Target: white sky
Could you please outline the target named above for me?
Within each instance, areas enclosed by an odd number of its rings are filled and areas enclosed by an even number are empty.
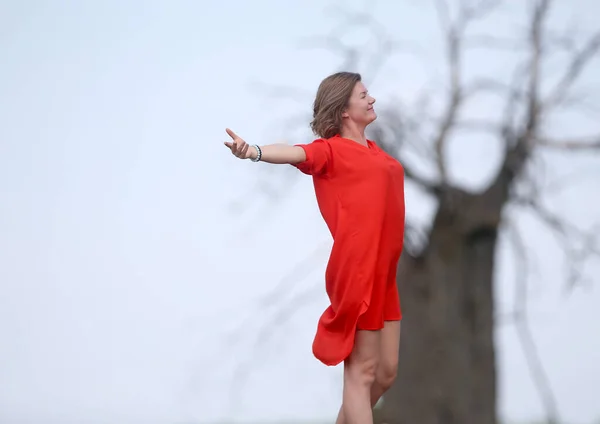
[[[296,171],[234,160],[222,145],[227,125],[251,142],[279,142],[285,118],[309,113],[313,94],[319,81],[338,66],[339,60],[323,50],[298,50],[300,38],[325,33],[334,22],[320,1],[284,2],[272,0],[203,2],[179,1],[0,2],[0,340],[0,423],[159,423],[206,422],[228,418],[240,420],[331,419],[339,407],[341,367],[325,368],[312,357],[310,346],[319,314],[326,305],[321,279],[331,242],[315,203],[311,181]],[[562,258],[547,230],[522,216],[517,222],[537,265],[532,284],[531,325],[564,419],[585,424],[600,416],[597,389],[600,379],[600,318],[597,265],[586,270],[597,285],[564,296]],[[501,413],[516,421],[541,416],[542,409],[515,334],[511,327],[501,327],[498,333]],[[598,215],[598,154],[567,161],[561,153],[550,158],[547,172],[556,176],[578,170],[596,172],[586,185],[578,185],[548,202],[583,227]],[[418,40],[430,59],[435,59],[438,35],[431,9],[416,1],[380,2],[373,12],[403,40]],[[453,178],[472,187],[482,183],[497,159],[497,146],[485,139],[462,138],[449,151]],[[395,96],[410,98],[425,81],[422,68],[401,55],[369,87],[383,105]],[[510,310],[514,265],[503,242],[497,286],[500,313]],[[255,303],[316,248],[314,268],[306,264],[271,306]],[[263,349],[255,350],[253,343],[267,319],[287,304],[294,315],[268,335]],[[303,102],[276,100],[257,81],[307,90]],[[600,7],[590,0],[571,1],[579,29],[591,26]],[[552,132],[592,131],[589,125],[570,116],[553,122]],[[504,57],[469,61],[469,74],[501,69]],[[412,191],[407,201],[411,217],[427,217],[432,208]],[[278,204],[265,202],[262,189],[267,182],[286,194]],[[241,376],[235,372],[238,362],[250,364],[251,373]],[[247,318],[244,333],[226,337]],[[249,200],[249,210],[235,214],[241,201]],[[233,376],[246,382],[231,392]],[[307,303],[292,296],[308,291]],[[491,112],[484,104],[470,113]],[[504,19],[518,19],[509,8]],[[588,93],[590,101],[598,105],[599,97]],[[597,61],[588,76],[600,71]],[[430,71],[444,68],[434,62]]]

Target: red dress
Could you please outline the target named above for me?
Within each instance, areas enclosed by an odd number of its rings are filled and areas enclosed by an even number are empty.
[[[334,366],[345,360],[352,351],[356,330],[380,330],[385,321],[401,320],[402,316],[396,281],[397,264],[403,248],[405,213],[404,190],[404,170],[400,163],[369,140],[367,147],[338,135],[328,139],[318,139],[308,144],[297,144],[306,151],[306,160],[295,166],[304,173],[312,176],[319,209],[333,237],[333,246],[325,274],[326,290],[331,304],[320,317],[312,348],[315,357],[324,364]]]

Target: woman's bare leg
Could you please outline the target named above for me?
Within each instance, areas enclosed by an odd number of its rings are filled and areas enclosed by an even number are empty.
[[[371,401],[371,388],[375,380],[378,364],[380,345],[381,331],[375,331],[357,330],[354,347],[352,352],[344,364],[344,381],[342,406],[336,424],[373,424]]]
[[[376,375],[376,378],[371,391],[371,401],[373,407],[381,397],[392,385],[396,379],[398,367],[399,352],[401,325],[401,321],[385,321],[384,327],[381,331],[380,349],[380,353]]]
[[[400,321],[386,321],[383,328],[380,332],[380,340],[379,357],[375,380],[371,387],[370,394],[371,409],[375,405],[380,398],[391,386],[395,380],[397,373],[401,325]],[[335,424],[351,424],[351,421],[345,421],[345,410],[343,406],[341,407]]]

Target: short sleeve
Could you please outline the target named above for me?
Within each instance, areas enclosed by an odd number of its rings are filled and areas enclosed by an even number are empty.
[[[302,172],[308,175],[324,175],[331,169],[331,147],[327,141],[322,139],[317,139],[308,144],[296,144],[295,146],[301,147],[305,151],[306,157],[306,161],[293,165]]]

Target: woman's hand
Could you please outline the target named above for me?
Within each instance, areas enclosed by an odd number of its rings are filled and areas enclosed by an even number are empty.
[[[233,155],[241,159],[247,159],[256,157],[257,153],[255,148],[250,146],[241,138],[228,128],[227,127],[226,131],[228,135],[232,138],[232,142],[224,142],[225,146],[227,146],[231,151]]]
[[[262,145],[258,148],[261,152],[260,161],[273,164],[297,164],[307,159],[305,151],[302,147],[281,143],[275,144]],[[241,159],[250,159],[256,162],[259,152],[255,146],[248,145],[243,139],[238,136],[231,130],[227,128],[226,131],[233,141],[229,142],[224,142],[225,146],[229,148],[233,155]]]

